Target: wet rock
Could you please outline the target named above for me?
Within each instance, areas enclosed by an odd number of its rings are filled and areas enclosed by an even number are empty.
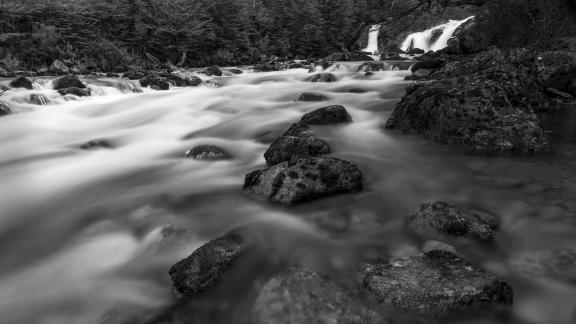
[[[417,256],[392,259],[371,264],[367,266],[363,283],[364,287],[376,297],[379,302],[400,311],[424,315],[430,317],[443,317],[465,312],[485,310],[498,306],[507,306],[512,304],[513,296],[512,288],[505,281],[466,261],[449,252],[443,251],[430,251]]]
[[[572,283],[576,283],[576,249],[561,249],[559,250],[555,250],[542,252],[522,258],[518,258],[512,261],[511,262],[513,268],[522,274],[533,277],[545,277],[554,280]]]
[[[412,55],[420,55],[425,53],[425,51],[419,48],[414,48],[410,50],[407,53],[407,54]]]
[[[350,93],[355,93],[359,94],[362,93],[366,93],[367,91],[365,89],[361,88],[350,88],[346,91]]]
[[[223,149],[217,146],[211,145],[198,145],[187,151],[184,156],[187,158],[191,158],[197,160],[217,161],[218,160],[227,160],[232,159],[231,155]]]
[[[536,64],[538,71],[538,76],[539,80],[544,87],[553,89],[561,92],[570,94],[572,96],[576,96],[576,53],[564,51],[553,51],[551,52],[546,52],[538,56]]]
[[[449,243],[462,243],[466,244],[473,243],[489,243],[493,241],[494,237],[494,231],[498,228],[497,221],[495,217],[485,212],[461,208],[441,202],[422,204],[417,211],[406,218],[406,226],[408,230],[423,240],[436,240]]]
[[[333,105],[314,110],[302,116],[300,123],[306,125],[325,125],[341,123],[347,123],[352,122],[352,118],[347,111],[346,108],[340,105]]]
[[[274,141],[263,155],[268,165],[273,165],[291,160],[297,158],[314,157],[331,153],[330,145],[310,130],[308,126],[301,124],[293,124],[288,131]]]
[[[80,149],[85,150],[107,149],[109,149],[113,148],[113,144],[110,141],[102,139],[97,139],[99,140],[93,140],[85,143],[79,146]]]
[[[331,73],[318,73],[304,79],[304,81],[309,82],[336,82],[337,80],[337,78]]]
[[[29,101],[31,104],[38,105],[47,105],[51,102],[50,101],[44,94],[31,94],[29,97]]]
[[[69,88],[60,89],[59,88],[58,93],[63,96],[71,94],[80,97],[86,96],[90,96],[91,92],[89,88],[79,88],[71,87]]]
[[[253,71],[258,72],[266,72],[279,71],[283,70],[286,66],[284,63],[276,62],[267,62],[265,63],[257,64],[253,66]]]
[[[322,94],[316,93],[307,92],[302,94],[301,94],[297,101],[305,101],[310,102],[325,101],[330,99],[326,96]]]
[[[351,53],[347,58],[346,61],[354,62],[365,61],[374,61],[374,59],[366,54],[365,54],[361,52],[353,52],[355,53]]]
[[[107,72],[106,75],[106,77],[113,78],[117,78],[121,76],[117,73],[111,72]]]
[[[238,74],[243,74],[244,72],[242,70],[233,68],[232,69],[228,69],[227,71],[233,74],[240,75]]]
[[[204,69],[205,70],[203,70],[199,72],[209,76],[222,76],[222,70],[216,65],[215,65]]]
[[[446,50],[453,54],[472,54],[480,52],[489,48],[494,42],[494,38],[491,32],[486,28],[479,27],[478,20],[475,16],[464,23],[457,28],[450,39],[448,41]]]
[[[10,82],[9,85],[10,87],[15,88],[23,88],[32,90],[33,88],[32,82],[30,80],[23,76],[18,76]]]
[[[140,69],[134,69],[134,68],[123,74],[123,77],[127,78],[130,80],[138,80],[143,78],[146,76],[146,72]]]
[[[288,65],[288,69],[300,69],[307,68],[309,67],[301,63],[295,62],[296,63],[292,63]]]
[[[194,86],[192,87],[198,86],[203,83],[203,80],[200,78],[196,76],[190,76],[186,78],[185,79],[185,85],[188,86]]]
[[[54,60],[52,64],[50,65],[49,69],[51,73],[58,74],[67,74],[71,72],[69,67],[65,64],[59,60]]]
[[[284,162],[265,169],[258,170],[246,175],[243,191],[250,195],[260,199],[282,204],[293,205],[320,198],[346,193],[353,193],[361,191],[363,187],[363,176],[358,167],[349,162],[330,157],[309,158],[295,159],[289,162]]]
[[[347,292],[325,277],[311,270],[294,266],[270,279],[262,288],[254,304],[252,311],[253,323],[258,324],[266,324],[270,323],[285,324],[317,323],[330,324],[334,323],[343,324],[371,323],[378,324],[388,323],[380,315],[356,298],[350,296]]]
[[[150,74],[145,77],[139,80],[140,83],[142,87],[149,87],[155,90],[168,90],[170,87],[169,83],[166,78],[160,76],[155,74]]]
[[[205,290],[214,286],[225,277],[244,252],[247,246],[246,240],[239,234],[235,232],[231,232],[222,237],[216,239],[207,243],[196,250],[188,257],[180,261],[169,269],[169,275],[172,281],[175,292],[178,298],[189,297],[194,296]]]
[[[8,115],[12,113],[12,111],[8,105],[0,102],[0,116],[3,116]]]
[[[544,109],[548,103],[546,98],[542,95],[541,88],[532,77],[529,60],[522,51],[505,53],[495,49],[466,59],[451,62],[430,76],[435,79],[411,85],[402,101],[395,108],[391,117],[386,123],[386,128],[402,131],[403,133],[423,135],[428,139],[444,143],[461,145],[470,150],[480,152],[532,154],[551,151],[551,147],[540,121],[535,113],[536,109]]]
[[[53,89],[55,90],[59,90],[69,88],[78,88],[82,89],[87,88],[85,84],[75,75],[71,74],[65,76],[55,80],[53,83]]]
[[[359,72],[368,72],[381,71],[385,71],[389,70],[389,65],[384,62],[366,62],[359,66],[358,71]]]

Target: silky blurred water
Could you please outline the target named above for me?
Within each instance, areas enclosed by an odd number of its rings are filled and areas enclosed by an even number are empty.
[[[226,74],[201,87],[132,93],[138,83],[122,79],[84,78],[94,96],[85,98],[63,98],[50,88],[51,77],[35,79],[35,90],[11,89],[2,94],[0,102],[7,102],[15,113],[0,119],[0,323],[111,323],[110,313],[134,308],[140,313],[154,313],[174,301],[167,272],[169,267],[208,240],[238,226],[257,224],[262,228],[263,242],[291,260],[337,267],[368,249],[382,251],[383,255],[400,256],[418,254],[420,247],[402,232],[402,220],[424,202],[438,200],[491,211],[499,216],[502,226],[493,250],[463,252],[467,257],[510,281],[515,291],[515,315],[525,323],[568,323],[576,306],[575,284],[523,277],[509,266],[510,261],[536,252],[564,248],[576,248],[576,139],[573,110],[567,109],[545,119],[557,153],[532,157],[496,157],[472,155],[454,148],[383,130],[383,125],[404,92],[406,71],[381,71],[369,76],[354,72],[358,65],[345,63],[331,69],[340,81],[333,83],[311,83],[302,81],[309,75],[305,69],[262,73]],[[314,128],[333,147],[333,155],[356,163],[364,171],[366,187],[362,193],[323,199],[289,209],[256,201],[240,193],[245,173],[264,166],[263,154],[270,142],[306,112],[331,104],[344,104],[354,120],[352,124]],[[235,157],[228,161],[208,162],[182,158],[185,151],[198,144],[217,144]],[[183,239],[167,242],[162,230],[168,225],[189,230]],[[302,92],[319,92],[331,98],[325,102],[297,102]],[[111,149],[82,150],[78,146],[93,140],[107,140],[113,145]],[[29,104],[29,95],[42,92],[51,102],[41,106]],[[351,93],[350,89],[364,89],[364,93]]]

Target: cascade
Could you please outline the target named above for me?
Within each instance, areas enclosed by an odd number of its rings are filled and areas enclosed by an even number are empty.
[[[379,24],[374,24],[376,25],[371,25],[369,29],[368,40],[367,46],[363,49],[360,51],[367,52],[368,52],[374,55],[378,54],[378,41],[379,33],[381,25]]]
[[[461,25],[474,17],[474,15],[463,20],[451,20],[447,23],[437,26],[436,26],[424,31],[411,34],[405,39],[401,47],[403,51],[407,52],[414,48],[418,48],[424,50],[425,52],[432,51],[437,51],[448,46],[448,41],[454,33]]]

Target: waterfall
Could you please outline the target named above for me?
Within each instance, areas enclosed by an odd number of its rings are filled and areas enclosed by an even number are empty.
[[[378,55],[378,41],[379,33],[381,25],[379,24],[374,24],[376,25],[371,25],[368,31],[369,31],[368,38],[368,42],[367,46],[363,49],[360,51],[367,52],[368,52],[374,55]]]
[[[403,51],[407,52],[414,48],[418,48],[427,52],[432,50],[437,51],[446,47],[449,40],[457,29],[464,23],[473,18],[474,15],[463,20],[451,20],[447,23],[437,26],[436,26],[424,31],[411,34],[406,38],[401,47]]]

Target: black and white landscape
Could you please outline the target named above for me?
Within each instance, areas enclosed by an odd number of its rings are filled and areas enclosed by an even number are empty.
[[[211,0],[1,0],[0,5],[0,324],[229,324],[411,324],[415,323],[576,324],[576,2],[572,0]]]

